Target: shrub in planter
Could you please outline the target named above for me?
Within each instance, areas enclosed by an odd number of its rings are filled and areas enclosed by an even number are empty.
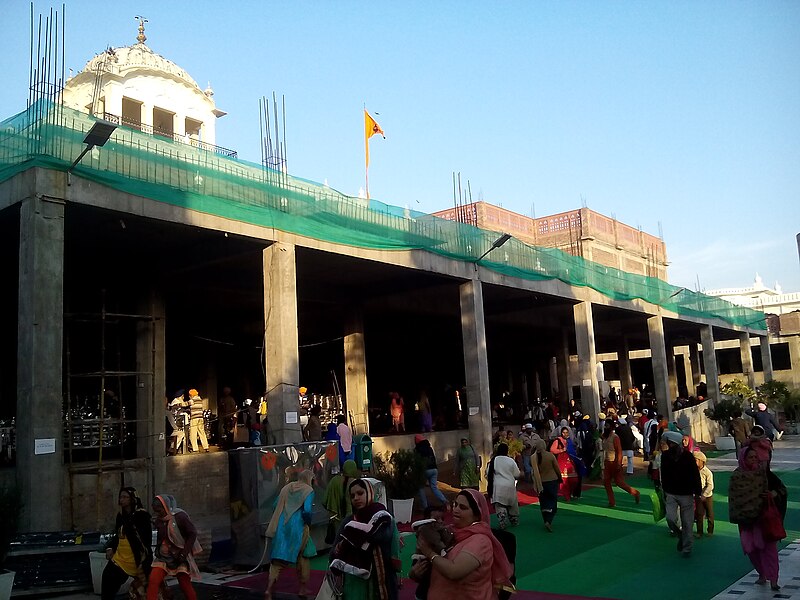
[[[390,454],[386,457],[380,453],[373,456],[373,463],[376,478],[384,482],[388,496],[392,499],[410,499],[415,497],[419,489],[425,485],[425,461],[420,455],[411,450],[401,449]]]
[[[704,410],[705,416],[718,424],[723,432],[723,436],[728,434],[728,425],[735,415],[742,411],[742,406],[741,401],[738,397],[728,396],[724,396],[711,407]]]

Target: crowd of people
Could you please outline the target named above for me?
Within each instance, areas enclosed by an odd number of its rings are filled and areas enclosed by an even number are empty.
[[[504,598],[513,588],[516,538],[510,530],[521,523],[517,482],[525,481],[538,498],[543,527],[549,534],[554,532],[559,503],[581,498],[586,478],[602,480],[609,507],[616,507],[615,487],[631,495],[637,505],[642,494],[625,480],[634,473],[634,457],[641,454],[665,514],[667,527],[682,557],[691,557],[696,540],[714,535],[714,477],[706,457],[692,437],[657,412],[652,397],[632,389],[621,395],[611,388],[597,421],[573,408],[562,414],[555,403],[541,403],[531,408],[518,428],[500,424],[494,437],[494,451],[486,466],[468,438],[462,438],[454,457],[454,479],[460,490],[451,504],[438,487],[439,464],[429,440],[422,434],[415,435],[413,449],[424,465],[425,484],[418,493],[425,518],[412,524],[418,545],[409,577],[417,582],[416,598],[423,600],[454,592],[469,600]],[[340,472],[330,480],[321,503],[332,515],[326,540],[331,546],[328,571],[324,584],[332,595],[356,600],[397,598],[401,539],[394,516],[375,497],[375,491],[354,461],[353,434],[343,414],[325,428],[313,410],[304,431],[306,439],[337,440]],[[170,495],[155,496],[150,517],[132,487],[121,489],[115,535],[107,551],[109,562],[103,574],[102,597],[111,599],[129,576],[138,595],[155,600],[166,576],[175,576],[186,598],[196,598],[191,583],[198,575],[194,557],[198,551],[195,526]],[[730,521],[738,524],[742,548],[758,573],[757,583],[780,589],[777,542],[787,535],[783,527],[787,504],[787,489],[771,470],[772,440],[781,430],[763,404],[745,411],[756,423],[751,427],[740,413],[729,423],[736,444],[738,467],[732,475],[729,493]],[[309,560],[317,551],[309,532],[315,496],[312,471],[293,470],[279,494],[265,535],[271,540],[270,565],[264,600],[271,600],[275,583],[284,567],[295,565],[301,599],[309,596]],[[405,431],[404,400],[397,394],[390,394],[392,426],[398,433]],[[153,523],[158,535],[154,552],[148,543]],[[497,515],[497,529],[489,527],[490,511]],[[479,492],[482,477],[486,477],[487,494]],[[429,505],[428,492],[436,501]]]

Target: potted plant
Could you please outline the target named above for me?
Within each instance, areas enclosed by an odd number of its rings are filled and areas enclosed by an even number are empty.
[[[0,488],[0,600],[8,600],[11,594],[15,573],[4,569],[5,562],[12,540],[16,534],[23,507],[20,493],[18,488],[14,486]]]
[[[733,438],[729,433],[728,429],[730,421],[738,414],[741,414],[742,407],[741,400],[736,396],[723,395],[713,406],[704,410],[705,416],[717,423],[720,434],[715,436],[715,445],[718,450],[735,450],[735,445]]]
[[[389,454],[388,459],[380,454],[374,456],[374,465],[376,478],[384,482],[388,496],[392,503],[392,511],[396,521],[400,523],[410,522],[412,518],[414,497],[425,484],[425,465],[424,460],[418,453],[406,449],[402,449]]]

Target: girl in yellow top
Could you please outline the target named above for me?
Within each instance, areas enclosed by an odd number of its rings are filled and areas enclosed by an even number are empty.
[[[143,598],[146,593],[147,577],[152,559],[151,546],[151,515],[144,509],[135,489],[131,487],[124,487],[119,491],[118,501],[120,510],[116,518],[115,535],[106,549],[106,556],[109,561],[103,572],[101,588],[101,600],[113,600],[121,586],[130,577],[134,578],[131,589],[138,596]]]

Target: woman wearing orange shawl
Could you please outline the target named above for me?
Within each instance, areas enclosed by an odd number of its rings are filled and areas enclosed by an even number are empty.
[[[444,556],[439,555],[422,540],[418,540],[419,549],[428,559],[418,564],[421,571],[431,569],[431,580],[428,598],[457,598],[461,600],[496,600],[499,590],[510,585],[512,570],[500,543],[491,532],[488,505],[483,494],[475,490],[465,489],[456,496],[452,513],[456,545]]]
[[[173,497],[166,495],[157,495],[152,502],[157,532],[157,543],[148,582],[147,600],[157,600],[161,584],[167,575],[176,577],[186,600],[196,600],[197,596],[191,583],[192,579],[200,580],[200,573],[193,556],[203,550],[196,540],[197,534],[196,529],[186,512],[178,508]]]

